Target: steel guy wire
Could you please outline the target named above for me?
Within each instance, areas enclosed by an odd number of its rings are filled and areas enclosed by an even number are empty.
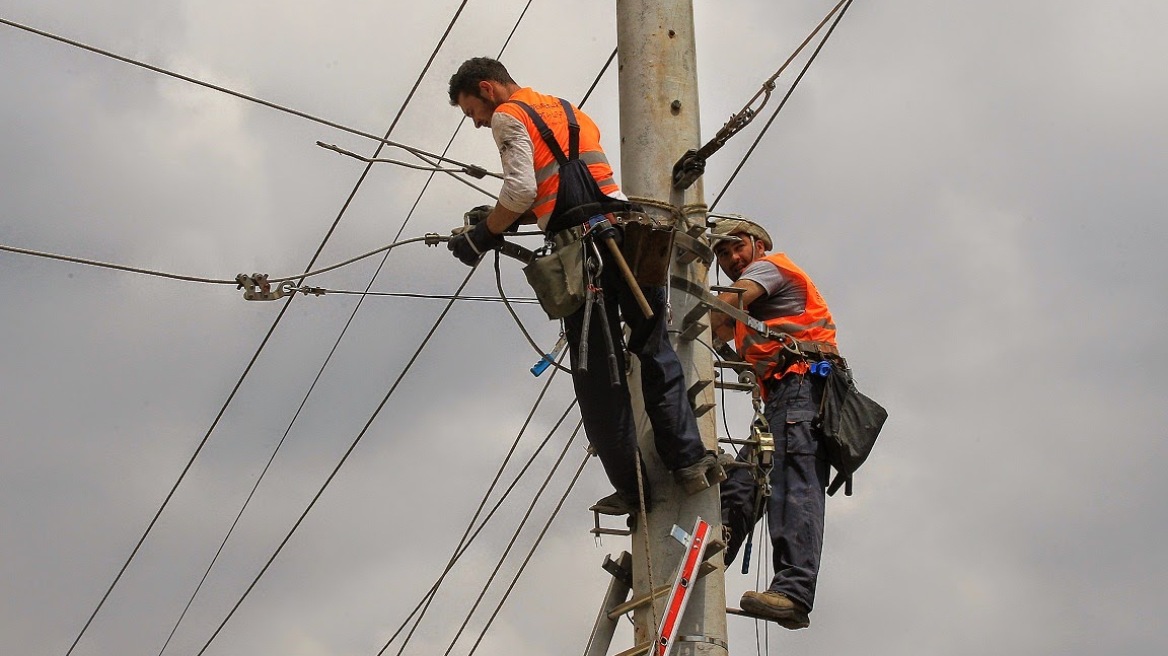
[[[389,158],[370,158],[342,148],[334,144],[328,144],[317,140],[316,145],[322,148],[327,149],[360,161],[371,164],[376,163],[386,163],[421,171],[438,172],[450,174],[467,173],[469,169],[453,169],[430,165],[424,166]],[[498,200],[497,196],[483,190],[479,190],[496,200]]]
[[[558,470],[579,432],[578,427],[566,442],[559,456],[539,488],[536,492],[521,520],[475,601],[443,655],[449,656],[487,593],[511,551],[514,547],[543,494]]]
[[[204,654],[273,563],[320,498],[365,435],[413,365],[421,354],[455,303],[452,298],[448,303],[370,417],[315,495],[306,508],[280,543],[275,551],[201,649],[197,652],[197,656]],[[455,294],[458,295],[470,280],[475,270],[471,269]]]
[[[115,264],[77,257],[62,255],[29,249],[0,244],[0,250],[30,256],[74,263],[91,266],[140,274],[183,281],[210,284],[238,284],[236,280],[218,279],[176,274],[125,265]]]
[[[459,561],[527,473],[576,404],[574,399],[521,469],[474,531],[470,533],[479,512],[476,510],[476,516],[470,523],[453,555],[440,575],[407,617],[382,647],[377,656],[382,656],[394,641],[411,621],[415,622],[414,626],[407,635],[398,653],[400,655],[411,638],[430,606],[434,597],[455,565]],[[480,505],[480,511],[490,494],[490,489]],[[503,469],[507,463],[506,458],[497,476],[501,477]]]
[[[389,146],[399,148],[421,158],[447,162],[459,167],[464,171],[474,170],[476,177],[484,177],[478,172],[501,179],[501,174],[495,173],[478,166],[464,163],[441,155],[435,155],[424,150],[353,128],[269,101],[137,60],[4,18],[0,16],[0,24],[5,25],[115,60],[229,95],[250,102],[342,131],[379,142],[380,146]]]
[[[536,550],[540,545],[552,523],[558,515],[588,462],[591,454],[586,454],[575,474],[551,515],[545,524],[532,547],[512,579],[510,584],[491,615],[467,656],[473,656],[484,637],[508,599],[515,586],[525,570]],[[577,427],[578,432],[582,426],[582,421]]]
[[[294,427],[329,363],[339,347],[342,340],[355,317],[360,305],[360,301],[352,312],[306,392],[293,416],[275,447],[216,552],[171,631],[159,654],[162,656],[210,574],[243,515],[249,506],[256,492],[266,476],[274,460]],[[456,294],[447,297],[450,304],[463,297]],[[376,278],[376,274],[369,284],[371,286]]]
[[[765,81],[761,87],[739,112],[733,115],[717,133],[713,139],[699,150],[702,155],[707,157],[717,151],[731,138],[747,126],[768,102],[775,87],[775,82],[791,63],[802,51],[807,45],[847,0],[840,0],[803,41],[772,76]],[[752,106],[761,97],[761,103],[756,107]]]
[[[817,46],[810,56],[797,77],[758,135],[708,209],[712,212],[735,179],[789,99],[852,4],[853,0],[845,0],[846,2]]]

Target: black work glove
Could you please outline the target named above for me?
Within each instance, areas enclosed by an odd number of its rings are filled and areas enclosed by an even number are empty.
[[[481,205],[473,208],[465,213],[464,216],[467,225],[473,226],[485,220],[489,215],[493,208],[487,205]]]
[[[493,206],[481,205],[473,208],[464,214],[465,223],[470,226],[474,226],[483,221],[485,221],[493,210]],[[504,234],[512,234],[517,233],[523,218],[522,216],[504,230]]]
[[[482,255],[488,251],[499,249],[503,242],[503,237],[493,234],[488,230],[486,221],[481,221],[468,230],[456,235],[448,242],[448,248],[460,261],[468,266],[474,266],[478,262]]]

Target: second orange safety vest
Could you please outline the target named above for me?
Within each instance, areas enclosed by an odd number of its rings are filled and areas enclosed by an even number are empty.
[[[772,330],[788,334],[801,341],[811,341],[836,347],[836,333],[834,321],[826,303],[809,276],[783,253],[775,253],[761,258],[777,266],[785,278],[797,280],[806,290],[807,296],[803,313],[797,315],[783,316],[763,320]],[[805,374],[810,368],[805,360],[797,361],[780,370],[778,365],[786,360],[786,352],[781,342],[761,336],[739,321],[735,327],[735,340],[740,356],[752,365],[761,383],[771,378],[778,378],[789,373]]]

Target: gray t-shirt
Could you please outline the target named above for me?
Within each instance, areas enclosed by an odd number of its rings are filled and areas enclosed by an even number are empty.
[[[758,260],[747,266],[738,280],[750,280],[760,285],[764,290],[764,294],[749,305],[747,309],[750,315],[763,321],[779,317],[799,315],[805,311],[807,299],[807,290],[800,280],[785,276],[781,270],[770,261]]]

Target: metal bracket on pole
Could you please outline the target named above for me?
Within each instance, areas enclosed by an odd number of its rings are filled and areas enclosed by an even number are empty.
[[[698,380],[688,389],[687,393],[690,405],[694,408],[695,417],[700,417],[717,406],[712,403],[697,405],[697,397],[711,384],[715,382],[712,380]]]
[[[687,342],[692,341],[698,337],[708,328],[708,324],[704,320],[708,313],[708,309],[700,304],[695,304],[683,318],[680,324],[681,328],[678,337],[679,341]]]
[[[677,259],[679,264],[686,265],[699,259],[709,266],[715,258],[712,248],[703,240],[692,236],[680,230],[675,232],[674,243],[677,248]]]
[[[628,536],[632,534],[632,530],[628,528],[621,529],[604,527],[601,525],[600,520],[601,513],[597,511],[593,511],[594,517],[594,527],[588,531],[598,538],[603,535]]]
[[[613,577],[610,583],[585,651],[583,656],[606,656],[621,615],[612,616],[609,610],[621,604],[627,599],[632,587],[632,556],[627,552],[622,552],[615,562],[610,556],[606,556],[602,567]]]

